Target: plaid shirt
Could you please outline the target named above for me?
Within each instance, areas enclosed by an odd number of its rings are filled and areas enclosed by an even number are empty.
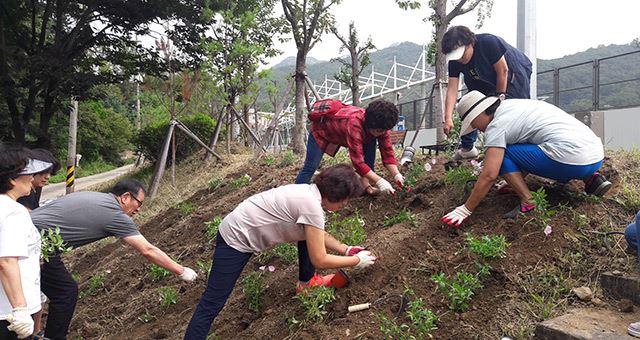
[[[335,119],[327,119],[311,123],[311,131],[318,145],[323,152],[333,157],[338,152],[340,145],[347,148],[354,167],[357,173],[362,176],[368,173],[372,169],[364,162],[363,145],[376,138],[363,128],[365,110],[360,108],[350,107],[354,109],[352,114],[349,118]],[[397,164],[390,138],[390,132],[386,131],[385,133],[377,138],[383,164]]]

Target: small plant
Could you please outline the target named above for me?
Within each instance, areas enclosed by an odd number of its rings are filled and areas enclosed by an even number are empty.
[[[152,281],[159,281],[164,278],[172,274],[169,270],[152,263],[149,269],[149,276],[151,277]]]
[[[211,261],[206,262],[204,261],[198,260],[196,264],[197,268],[202,272],[205,273],[208,278],[209,276],[211,271],[212,265]]]
[[[533,211],[535,219],[539,226],[543,228],[547,228],[552,217],[556,214],[556,210],[550,209],[550,205],[547,199],[546,193],[543,187],[541,187],[532,193],[532,198],[531,198],[535,205],[535,210]]]
[[[627,211],[634,213],[640,210],[640,191],[638,185],[631,184],[633,181],[623,177],[621,183],[621,187],[617,194],[615,198],[616,202],[623,206]],[[591,197],[597,197],[594,195],[587,195]]]
[[[208,186],[209,190],[214,191],[216,190],[223,184],[224,178],[220,177],[215,177],[208,182]]]
[[[293,164],[295,159],[294,154],[292,150],[287,150],[284,154],[279,164],[280,169],[281,168],[289,166]]]
[[[344,149],[341,149],[336,153],[334,157],[324,157],[322,161],[323,166],[331,166],[344,163],[350,163],[348,152]]]
[[[422,298],[416,298],[408,304],[405,318],[401,319],[403,321],[399,326],[396,319],[390,319],[384,312],[377,315],[382,323],[379,328],[385,335],[387,339],[424,339],[432,337],[431,332],[437,329],[436,323],[438,319],[437,315],[427,308]],[[406,295],[415,295],[411,289],[407,289],[405,292]]]
[[[71,251],[73,247],[67,247],[60,234],[60,229],[57,225],[54,229],[48,229],[40,231],[41,241],[41,256],[44,261],[47,262],[49,261],[49,256],[56,254],[63,254]]]
[[[409,209],[405,208],[396,215],[391,217],[387,216],[384,217],[383,226],[388,227],[405,221],[409,221],[413,226],[417,226],[417,222],[416,217]]]
[[[263,271],[254,271],[245,277],[243,281],[243,288],[242,290],[244,294],[250,309],[255,312],[257,312],[260,310],[263,294],[267,287],[263,276],[265,272]]]
[[[175,208],[179,210],[179,213],[181,217],[187,216],[192,212],[196,209],[195,208],[192,203],[188,202],[182,202],[175,205]]]
[[[451,185],[461,192],[463,192],[468,182],[478,179],[473,174],[474,170],[472,168],[465,166],[460,166],[452,168],[446,172],[444,179],[444,183],[447,185]]]
[[[247,186],[251,180],[251,177],[247,174],[244,175],[232,181],[231,184],[233,188],[238,189]]]
[[[207,237],[210,241],[215,241],[215,240],[217,236],[219,226],[223,219],[219,216],[215,216],[212,220],[205,222],[204,223],[206,230],[205,232]]]
[[[469,251],[477,254],[485,258],[502,258],[506,256],[506,249],[508,245],[506,238],[502,235],[495,235],[491,236],[485,235],[479,238],[475,238],[472,234],[466,234],[466,238],[467,244]]]
[[[426,172],[426,171],[423,165],[416,163],[410,166],[408,170],[405,174],[405,178],[404,185],[410,187],[414,186],[419,180]]]
[[[155,315],[154,317],[145,307],[145,313],[138,317],[138,319],[144,323],[147,323],[151,321],[156,319]]]
[[[107,272],[98,272],[91,276],[88,283],[88,287],[80,293],[79,298],[82,298],[88,296],[93,296],[97,294],[99,290],[104,287],[104,283],[106,276]]]
[[[302,292],[298,294],[293,298],[301,302],[305,311],[305,318],[308,320],[322,321],[327,313],[326,306],[335,300],[334,288],[322,286],[309,286]]]
[[[158,292],[160,296],[160,301],[161,305],[166,307],[177,303],[178,299],[178,293],[176,289],[172,286],[166,286],[158,288]]]
[[[292,264],[296,262],[298,258],[298,253],[297,246],[293,244],[289,243],[284,243],[276,246],[269,250],[258,253],[257,261],[260,263],[265,263],[275,257],[281,258],[284,262],[288,264]]]
[[[73,280],[77,282],[80,282],[81,281],[81,277],[80,274],[76,273],[72,273],[71,275]]]
[[[342,242],[346,244],[354,245],[363,244],[366,239],[367,235],[364,227],[366,224],[364,220],[360,215],[359,210],[356,209],[353,215],[338,221],[339,214],[334,213],[330,215],[327,225],[327,232]]]
[[[276,160],[274,156],[270,155],[268,156],[266,156],[264,160],[264,164],[268,166],[274,166],[276,164]]]
[[[444,273],[434,274],[431,278],[432,281],[437,284],[437,290],[442,292],[449,298],[450,302],[449,308],[454,311],[459,312],[463,312],[468,309],[470,300],[476,290],[483,287],[478,276],[464,271],[456,273],[455,277],[450,279],[446,278]]]

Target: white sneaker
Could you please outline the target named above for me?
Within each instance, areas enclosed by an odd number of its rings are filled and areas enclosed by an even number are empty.
[[[453,157],[453,160],[457,160],[455,161],[466,159],[476,159],[479,154],[479,153],[478,149],[474,146],[473,148],[467,151],[461,148],[455,150]]]

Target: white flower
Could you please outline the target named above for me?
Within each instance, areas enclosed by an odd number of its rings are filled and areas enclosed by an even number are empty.
[[[432,169],[432,168],[431,164],[427,163],[425,163],[424,168],[427,172],[431,171]]]
[[[270,271],[268,272],[274,272],[276,268],[274,266],[270,265],[266,268]]]
[[[431,162],[433,165],[437,164],[437,161],[434,157]]]
[[[549,236],[552,232],[552,227],[549,225],[547,225],[544,230],[544,234],[547,236]]]

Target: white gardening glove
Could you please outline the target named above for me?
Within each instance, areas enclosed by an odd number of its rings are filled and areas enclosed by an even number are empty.
[[[13,308],[12,313],[8,315],[6,319],[10,324],[7,328],[8,330],[16,333],[18,338],[22,339],[28,337],[32,335],[34,331],[34,322],[26,307],[16,307],[18,308]]]
[[[394,179],[397,185],[401,188],[405,187],[404,186],[404,178],[402,174],[400,173],[399,173],[394,176]]]
[[[362,251],[366,249],[365,248],[360,246],[348,246],[347,249],[344,254],[346,256],[353,256]]]
[[[179,278],[184,281],[189,282],[190,282],[194,281],[197,277],[197,273],[193,270],[192,269],[187,267],[183,267],[184,269],[183,273],[179,275]]]
[[[380,178],[375,184],[380,191],[388,193],[392,195],[395,194],[395,191],[389,182],[383,178]]]
[[[376,257],[372,255],[373,254],[369,251],[364,250],[359,252],[355,255],[359,259],[359,263],[355,266],[356,269],[360,269],[365,268],[375,263],[376,259]]]
[[[473,213],[463,204],[441,218],[441,221],[453,226],[459,227],[462,222]]]

